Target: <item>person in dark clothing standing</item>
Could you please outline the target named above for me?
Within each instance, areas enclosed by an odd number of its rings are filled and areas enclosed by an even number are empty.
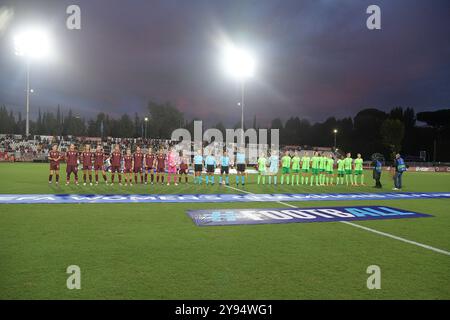
[[[373,161],[373,178],[375,181],[375,188],[382,188],[382,185],[380,181],[381,177],[382,169],[382,164],[377,157]]]

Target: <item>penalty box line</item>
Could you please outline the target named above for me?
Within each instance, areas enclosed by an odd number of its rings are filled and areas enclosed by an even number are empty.
[[[370,232],[386,237],[407,243],[445,255],[450,256],[450,252],[424,244],[404,238],[388,233],[380,231],[354,223],[347,221],[338,221],[344,224],[359,228],[364,230]],[[230,186],[225,186],[231,189],[242,192],[247,194],[256,195],[256,194],[237,188]],[[277,203],[293,208],[298,209],[302,209],[290,204],[280,201],[274,201]]]

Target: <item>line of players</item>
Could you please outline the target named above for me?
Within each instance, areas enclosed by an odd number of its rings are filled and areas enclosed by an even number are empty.
[[[276,186],[280,166],[281,168],[281,174],[280,185],[285,183],[293,185],[327,186],[336,185],[344,185],[344,177],[346,185],[358,186],[358,177],[360,181],[360,185],[365,186],[364,181],[363,160],[359,152],[356,159],[351,158],[351,153],[347,153],[346,157],[341,156],[336,161],[330,152],[328,155],[317,152],[313,152],[311,157],[309,152],[305,152],[301,158],[296,150],[292,156],[290,151],[287,150],[279,162],[278,157],[274,152],[268,159],[262,154],[259,156],[257,165],[258,173],[257,183],[265,184],[265,177],[268,176],[268,183],[272,184],[272,176]],[[335,174],[335,166],[337,170],[337,177]],[[336,177],[336,183],[333,182]]]
[[[56,184],[60,183],[59,182],[60,161],[64,159],[66,162],[66,185],[69,185],[71,176],[73,174],[75,182],[78,186],[78,163],[82,164],[83,180],[83,184],[86,185],[88,180],[90,185],[93,185],[93,170],[95,175],[95,184],[99,184],[99,176],[101,173],[104,183],[108,184],[107,172],[111,171],[111,177],[110,184],[113,185],[117,173],[119,185],[122,185],[122,166],[125,185],[133,185],[133,174],[134,176],[134,182],[138,184],[138,175],[142,184],[148,184],[148,177],[150,174],[150,183],[154,184],[156,175],[156,183],[164,183],[167,167],[167,184],[170,185],[172,178],[176,186],[178,175],[181,182],[183,177],[186,184],[188,181],[188,164],[187,159],[183,158],[179,159],[171,147],[166,156],[162,150],[156,153],[149,149],[147,154],[144,154],[138,146],[133,154],[129,148],[124,155],[122,152],[117,144],[109,155],[104,152],[101,146],[97,146],[96,151],[91,151],[90,145],[85,145],[84,150],[79,152],[75,149],[75,145],[71,144],[68,151],[64,155],[58,151],[58,145],[53,145],[48,157],[50,165],[49,183],[52,183],[54,175]]]
[[[88,182],[93,185],[92,169],[94,169],[95,177],[95,184],[99,184],[99,174],[101,173],[105,183],[108,183],[106,172],[111,171],[111,185],[114,184],[116,173],[118,176],[119,184],[122,185],[122,165],[125,185],[132,185],[134,176],[134,182],[138,184],[138,174],[142,183],[148,184],[148,175],[150,175],[150,181],[153,185],[156,175],[156,182],[164,184],[165,174],[167,169],[167,184],[170,185],[172,178],[176,186],[178,175],[181,182],[183,175],[186,184],[188,180],[189,162],[187,158],[178,156],[173,148],[169,148],[167,155],[161,150],[157,153],[153,153],[151,148],[145,155],[138,146],[133,154],[129,148],[123,156],[120,146],[116,144],[110,155],[106,155],[100,145],[92,152],[89,145],[85,145],[83,152],[78,152],[72,143],[65,155],[66,165],[66,184],[69,184],[73,172],[76,185],[78,182],[78,163],[82,163],[83,179],[84,186]],[[345,180],[346,185],[358,186],[358,176],[362,185],[364,185],[363,162],[361,154],[357,154],[357,158],[352,160],[350,152],[345,158],[341,156],[336,162],[331,153],[327,155],[314,152],[311,157],[306,151],[301,159],[297,151],[293,153],[286,151],[280,161],[277,154],[274,150],[268,158],[262,152],[257,161],[257,184],[265,184],[267,175],[269,184],[277,185],[280,167],[281,171],[280,184],[303,185],[318,186],[343,185]],[[225,150],[217,163],[216,157],[206,151],[204,156],[202,150],[198,150],[194,158],[194,184],[202,184],[202,177],[203,167],[206,168],[205,183],[214,185],[214,175],[216,167],[220,167],[219,184],[229,185],[229,169],[231,165],[230,158]],[[49,154],[50,166],[49,183],[53,182],[53,174],[58,184],[60,161],[64,158],[55,144]],[[245,154],[242,149],[237,151],[236,160],[233,164],[236,168],[236,185],[245,185],[246,175],[246,167]],[[335,173],[335,167],[337,167],[337,177]],[[105,166],[105,162],[110,164]]]

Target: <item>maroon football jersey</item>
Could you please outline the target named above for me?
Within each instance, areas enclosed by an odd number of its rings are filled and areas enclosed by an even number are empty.
[[[144,155],[142,152],[137,152],[133,154],[134,163],[134,167],[137,168],[141,168],[142,166],[143,159]]]
[[[93,156],[94,156],[92,152],[82,152],[83,166],[91,166],[92,164]]]
[[[66,154],[66,163],[69,165],[73,165],[73,166],[77,165],[78,156],[78,152],[76,151],[68,151]]]
[[[147,167],[152,168],[154,163],[154,158],[155,158],[153,154],[147,154],[145,157],[146,168]]]
[[[125,155],[124,158],[124,165],[126,169],[131,169],[132,167],[133,156]]]
[[[98,166],[103,166],[104,162],[104,153],[102,152],[96,152],[95,155],[95,165]]]
[[[113,166],[117,166],[117,167],[121,165],[122,154],[119,152],[112,152],[111,157],[111,165]]]
[[[59,161],[61,161],[58,158],[60,157],[60,152],[58,151],[51,151],[50,150],[49,155],[51,159],[50,162],[53,164],[59,164]],[[53,160],[56,159],[57,159],[59,160]]]
[[[157,163],[157,168],[163,169],[164,167],[165,169],[165,165],[166,157],[163,155],[158,155],[156,159]]]

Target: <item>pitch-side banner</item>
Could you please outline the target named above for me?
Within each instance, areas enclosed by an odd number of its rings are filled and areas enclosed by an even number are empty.
[[[192,219],[197,226],[212,226],[235,225],[260,224],[302,223],[311,222],[326,222],[349,221],[396,219],[408,218],[431,217],[430,215],[384,206],[350,206],[346,207],[332,207],[310,208],[276,208],[268,209],[264,208],[252,209],[227,209],[205,210],[191,210],[187,211],[188,216]]]
[[[319,201],[378,200],[422,199],[446,198],[450,198],[450,192],[418,193],[413,193],[404,192],[400,193],[328,193],[306,194],[0,194],[0,204],[37,204],[42,203],[46,204],[83,203],[214,203],[237,202],[256,202]]]

